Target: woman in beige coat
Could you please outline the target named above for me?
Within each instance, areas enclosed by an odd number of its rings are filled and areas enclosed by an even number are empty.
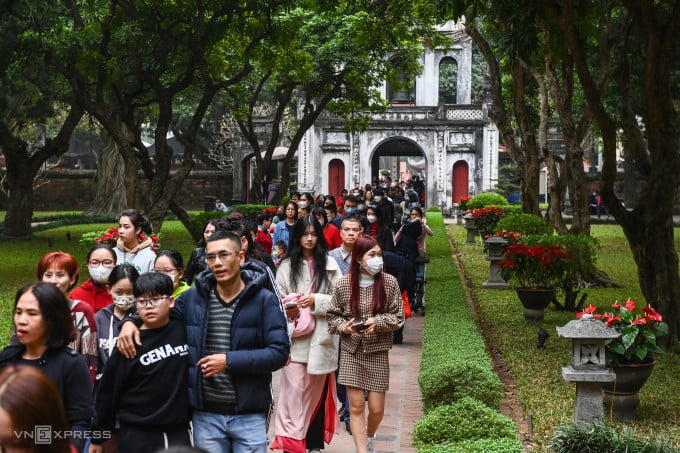
[[[294,226],[287,255],[277,269],[277,283],[287,305],[296,305],[301,310],[293,335],[290,353],[290,363],[281,370],[279,396],[277,404],[275,423],[275,439],[270,449],[298,453],[315,452],[324,448],[324,442],[329,444],[336,429],[335,392],[334,372],[337,368],[338,336],[329,334],[326,313],[334,287],[341,275],[337,262],[327,257],[327,246],[320,223],[312,216],[303,216]]]

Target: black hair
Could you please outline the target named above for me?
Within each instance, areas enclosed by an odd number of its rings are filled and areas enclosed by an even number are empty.
[[[117,256],[113,248],[107,244],[96,244],[89,250],[86,257],[87,263],[89,263],[91,256],[93,252],[100,249],[104,249],[108,251],[112,257],[114,264],[116,264],[117,260]]]
[[[109,277],[108,281],[108,285],[111,286],[115,285],[120,280],[128,279],[134,284],[140,275],[137,269],[132,265],[128,263],[124,263],[114,267]]]
[[[174,289],[174,285],[172,279],[168,276],[164,274],[156,272],[148,272],[139,276],[139,277],[135,282],[133,288],[133,293],[136,299],[137,298],[145,294],[157,296],[172,296]]]
[[[48,349],[59,348],[67,346],[69,342],[73,341],[76,336],[76,332],[70,309],[70,304],[67,298],[54,284],[44,282],[30,283],[18,290],[16,294],[14,308],[15,312],[20,298],[27,293],[32,293],[38,302],[45,325],[45,330],[46,334],[45,343]]]
[[[248,231],[252,234],[257,234],[258,227],[257,226],[257,222],[253,219],[247,217],[243,219],[241,223],[244,229]]]
[[[290,196],[291,198],[295,196],[297,196],[299,200],[300,194],[300,192],[296,190],[291,190],[290,192]]]
[[[145,216],[133,209],[127,209],[120,213],[119,218],[125,216],[129,218],[135,229],[140,228],[142,233],[148,235],[152,234],[152,229],[151,225],[149,221]]]
[[[290,259],[291,279],[292,287],[296,287],[299,280],[302,276],[301,271],[303,265],[305,265],[304,258],[302,252],[301,240],[307,229],[311,226],[314,230],[317,236],[317,243],[313,253],[314,269],[314,282],[317,289],[320,289],[324,283],[328,283],[328,274],[326,271],[327,256],[328,246],[321,226],[317,219],[311,215],[305,215],[298,220],[293,227],[289,242],[289,246],[285,256]]]
[[[274,247],[277,247],[281,249],[284,253],[284,255],[287,251],[287,245],[284,241],[280,240],[274,244]]]
[[[327,206],[324,206],[324,210],[328,210],[333,213],[336,214],[337,214],[337,208],[335,204],[334,203]]]
[[[229,239],[236,244],[238,244],[238,248],[239,252],[242,248],[241,237],[241,232],[222,230],[224,229],[219,229],[209,238],[208,242],[213,242],[219,240]]]
[[[214,228],[217,229],[218,219],[209,219],[203,229],[203,233],[204,232],[208,225],[212,225],[216,227]],[[202,232],[201,234],[201,238],[199,242],[198,241],[198,246],[205,247],[206,243]]]
[[[157,259],[162,256],[167,256],[172,262],[174,267],[179,270],[183,270],[184,268],[183,258],[181,254],[177,251],[172,249],[166,249],[158,253],[155,259],[154,264]]]
[[[294,218],[297,218],[298,216],[298,206],[296,202],[292,201],[289,200],[284,206],[284,219],[281,220],[285,220],[287,217],[286,213],[285,215],[286,207],[287,209],[289,205],[292,205],[294,207],[295,211]]]
[[[316,219],[318,216],[322,216],[324,220],[324,225],[325,227],[328,223],[328,218],[324,207],[316,207],[312,210],[312,214]]]
[[[256,216],[256,221],[258,225],[263,225],[263,222],[269,220],[271,220],[272,216],[268,213],[261,213]]]

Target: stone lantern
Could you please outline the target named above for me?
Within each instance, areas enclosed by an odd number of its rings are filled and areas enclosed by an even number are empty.
[[[564,326],[556,328],[559,337],[572,340],[572,349],[571,366],[562,368],[562,376],[567,381],[576,383],[576,394],[574,420],[578,422],[589,422],[603,418],[603,401],[601,383],[614,382],[616,375],[606,367],[605,348],[605,340],[618,338],[621,334],[613,328],[608,327],[601,321],[595,318],[590,314],[584,314],[580,319],[572,320]]]
[[[487,281],[481,285],[485,288],[489,288],[506,289],[511,287],[502,277],[501,270],[497,263],[502,260],[505,247],[509,242],[500,236],[492,236],[485,240],[485,247],[488,253],[485,259],[490,262],[489,276]]]
[[[475,224],[475,220],[472,213],[468,213],[463,216],[465,223],[464,227],[467,231],[467,236],[465,244],[476,244],[475,236],[477,231]]]

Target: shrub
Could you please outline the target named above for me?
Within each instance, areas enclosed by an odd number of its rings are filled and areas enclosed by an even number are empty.
[[[513,214],[509,214],[498,222],[495,227],[495,231],[507,230],[520,233],[523,236],[549,233],[549,227],[545,219],[536,215],[523,213],[515,213]]]
[[[201,240],[205,226],[209,220],[223,217],[225,213],[218,211],[205,211],[197,214],[192,217],[190,223],[190,233],[193,240],[197,243]]]
[[[230,212],[237,212],[241,213],[244,217],[255,218],[258,214],[262,213],[264,209],[272,207],[271,205],[259,204],[242,204],[238,205],[232,206]]]
[[[505,197],[499,194],[495,193],[483,193],[476,195],[466,202],[467,210],[471,210],[491,206],[508,206],[509,204]]]
[[[573,422],[558,428],[554,433],[550,443],[550,447],[554,453],[579,453],[583,452],[600,453],[625,453],[629,452],[646,453],[662,453],[679,452],[668,443],[659,439],[636,438],[634,429],[625,426],[620,432],[612,426],[601,421],[590,424]]]
[[[523,450],[523,444],[517,439],[503,438],[501,439],[482,439],[466,440],[455,443],[448,443],[442,444],[426,445],[418,449],[418,453],[521,453]]]
[[[471,397],[494,409],[498,408],[502,394],[501,390],[502,384],[497,376],[486,366],[468,361],[463,362],[450,362],[443,365],[423,370],[419,378],[419,382],[422,393],[422,402],[426,412],[438,406],[452,404],[465,397]]]
[[[512,420],[487,407],[482,403],[472,398],[466,397],[452,405],[439,406],[428,413],[420,420],[416,424],[412,434],[414,444],[418,447],[428,444],[439,444],[479,439],[499,439],[504,438],[517,439],[517,433],[516,428]]]

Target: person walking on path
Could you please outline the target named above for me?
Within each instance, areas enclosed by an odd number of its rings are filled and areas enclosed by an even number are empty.
[[[184,322],[189,350],[189,401],[193,410],[194,446],[211,452],[238,453],[252,452],[265,453],[267,448],[266,417],[272,403],[271,385],[273,372],[284,366],[290,353],[290,344],[285,316],[278,298],[262,286],[269,277],[262,267],[253,263],[244,263],[245,256],[240,235],[219,230],[207,240],[206,259],[210,271],[197,275],[195,285],[178,298],[172,313]],[[136,345],[140,345],[139,332],[134,323],[126,322],[121,330],[117,345],[125,357],[136,356]]]
[[[327,256],[327,247],[320,224],[312,215],[301,217],[294,227],[287,256],[281,263],[277,272],[277,282],[285,301],[296,304],[300,312],[292,338],[290,363],[280,371],[280,389],[275,418],[276,436],[270,448],[283,450],[292,453],[318,452],[324,448],[324,443],[330,443],[336,430],[337,420],[335,405],[336,400],[334,372],[337,368],[338,338],[329,333],[326,318],[326,310],[331,300],[333,289],[341,276],[337,261]]]
[[[382,249],[374,238],[365,235],[358,238],[353,247],[349,274],[342,277],[336,286],[327,314],[330,333],[341,334],[340,371],[338,381],[346,386],[350,407],[350,420],[353,439],[358,453],[375,453],[375,434],[384,415],[385,394],[389,387],[389,351],[392,346],[392,332],[404,325],[403,303],[397,279],[383,271]],[[366,407],[364,390],[368,390],[368,418],[365,413]]]

